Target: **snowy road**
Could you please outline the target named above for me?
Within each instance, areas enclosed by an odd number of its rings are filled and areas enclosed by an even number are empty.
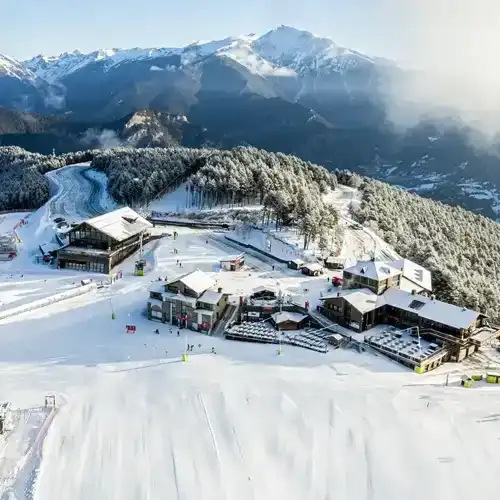
[[[106,197],[104,184],[96,179],[95,175],[91,175],[89,163],[73,165],[48,173],[47,176],[52,183],[54,195],[48,203],[48,210],[50,218],[60,216],[74,218],[86,218],[96,216],[104,213],[108,211],[108,207],[101,201]]]

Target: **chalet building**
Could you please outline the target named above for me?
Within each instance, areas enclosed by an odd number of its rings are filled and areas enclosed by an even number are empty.
[[[210,289],[215,286],[215,281],[209,276],[201,271],[197,270],[156,286],[151,289],[147,306],[148,318],[155,319],[181,327],[199,331],[210,332],[223,314],[227,305],[228,295],[223,293],[221,289],[217,291]]]
[[[305,264],[306,263],[302,260],[300,259],[296,259],[288,262],[288,268],[296,270],[300,270]]]
[[[152,225],[145,219],[128,207],[125,207],[114,211],[85,221],[75,226],[68,232],[69,244],[58,250],[57,255],[57,267],[63,269],[71,269],[109,274],[112,268],[137,251],[140,247],[141,237],[145,242],[149,235],[149,231]]]
[[[343,274],[344,284],[344,288],[354,289],[357,288],[366,288],[378,295],[383,293],[390,288],[395,288],[418,294],[428,294],[432,292],[432,286],[431,273],[424,268],[406,259],[388,262],[371,260],[372,261],[360,261],[354,266],[344,269]]]
[[[409,261],[403,260],[386,263],[373,261],[360,262],[354,266],[344,270],[344,288],[340,291],[321,298],[322,305],[317,307],[320,312],[331,319],[356,331],[363,332],[378,324],[389,324],[404,327],[420,327],[462,339],[468,338],[473,332],[484,325],[485,317],[481,313],[440,301],[428,296],[432,289],[430,272]]]
[[[337,257],[330,255],[324,260],[326,268],[333,270],[340,270],[344,269],[346,263],[346,259],[345,258]]]
[[[303,328],[304,324],[308,317],[308,314],[302,314],[298,312],[283,311],[272,314],[272,320],[277,329],[281,331],[290,331],[299,330]]]
[[[301,268],[302,273],[309,276],[319,276],[324,273],[322,265],[318,263],[312,263],[310,264],[304,264]]]

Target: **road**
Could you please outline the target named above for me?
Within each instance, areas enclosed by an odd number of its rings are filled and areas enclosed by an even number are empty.
[[[48,203],[49,217],[55,217],[60,216],[81,219],[100,215],[109,211],[100,204],[103,197],[103,185],[89,175],[90,167],[88,163],[65,167],[48,173],[47,177],[51,183],[51,186],[54,194]]]

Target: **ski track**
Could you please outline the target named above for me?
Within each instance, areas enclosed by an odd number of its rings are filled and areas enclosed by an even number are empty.
[[[87,174],[90,167],[86,165],[73,165],[56,170],[47,174],[56,191],[54,195],[48,202],[49,214],[50,217],[62,216],[80,218],[86,218],[96,216],[107,212],[106,208],[101,206],[100,202],[102,193],[102,185]]]

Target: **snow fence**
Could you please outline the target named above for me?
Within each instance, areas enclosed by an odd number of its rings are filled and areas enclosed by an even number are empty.
[[[16,307],[0,312],[0,320],[1,320],[27,312],[29,312],[46,306],[72,298],[88,293],[96,288],[96,283],[91,283],[86,285],[75,288],[66,292],[62,292],[49,297]]]

